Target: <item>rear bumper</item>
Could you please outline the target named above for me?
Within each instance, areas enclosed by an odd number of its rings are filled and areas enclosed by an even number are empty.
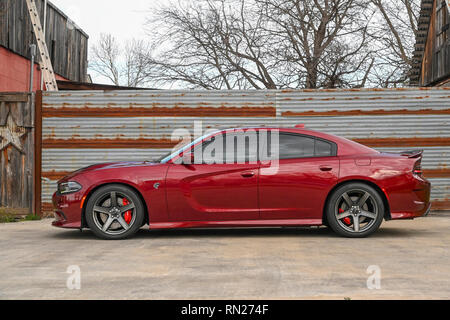
[[[421,210],[416,212],[407,212],[391,213],[391,218],[392,220],[405,219],[412,219],[424,216],[426,216],[429,214],[431,207],[431,203],[429,203],[426,208],[425,210]]]
[[[428,215],[430,211],[431,207],[430,197],[431,189],[431,185],[429,181],[421,178],[417,180],[412,191],[408,193],[403,194],[401,201],[401,206],[403,210],[395,212],[391,212],[391,219],[411,219]]]

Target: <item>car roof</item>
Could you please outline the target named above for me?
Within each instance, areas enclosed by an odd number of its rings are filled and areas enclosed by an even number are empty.
[[[278,130],[281,132],[295,133],[300,134],[312,136],[330,141],[336,143],[338,147],[338,156],[344,156],[349,155],[362,154],[379,153],[379,152],[371,148],[351,140],[331,134],[326,133],[310,129],[297,127],[293,128],[285,127],[241,127],[237,128],[229,128],[218,131],[225,132],[240,130]]]

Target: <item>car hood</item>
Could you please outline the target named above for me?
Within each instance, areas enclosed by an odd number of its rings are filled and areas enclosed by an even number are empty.
[[[123,161],[121,162],[114,162],[102,163],[96,164],[81,168],[67,175],[63,178],[58,181],[58,183],[63,182],[69,180],[77,175],[89,172],[89,171],[93,171],[109,169],[129,167],[145,166],[156,165],[161,165],[157,162],[143,161]]]

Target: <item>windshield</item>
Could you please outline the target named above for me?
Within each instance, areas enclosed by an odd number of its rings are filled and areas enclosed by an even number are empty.
[[[169,152],[167,153],[155,160],[155,162],[161,163],[165,163],[177,155],[184,151],[189,149],[194,145],[199,142],[217,132],[218,131],[211,133],[211,132],[199,137],[186,145],[180,148],[173,152]]]

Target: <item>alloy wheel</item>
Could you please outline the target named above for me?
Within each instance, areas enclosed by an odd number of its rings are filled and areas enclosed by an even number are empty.
[[[115,191],[104,193],[101,197],[100,196],[93,206],[92,213],[93,220],[97,227],[105,233],[109,235],[119,235],[129,230],[136,220],[136,208],[133,201],[123,193]]]
[[[379,209],[376,201],[372,195],[368,191],[360,189],[352,189],[343,193],[336,202],[334,210],[334,214],[339,225],[346,230],[353,233],[361,233],[371,228],[376,221],[379,213]]]

